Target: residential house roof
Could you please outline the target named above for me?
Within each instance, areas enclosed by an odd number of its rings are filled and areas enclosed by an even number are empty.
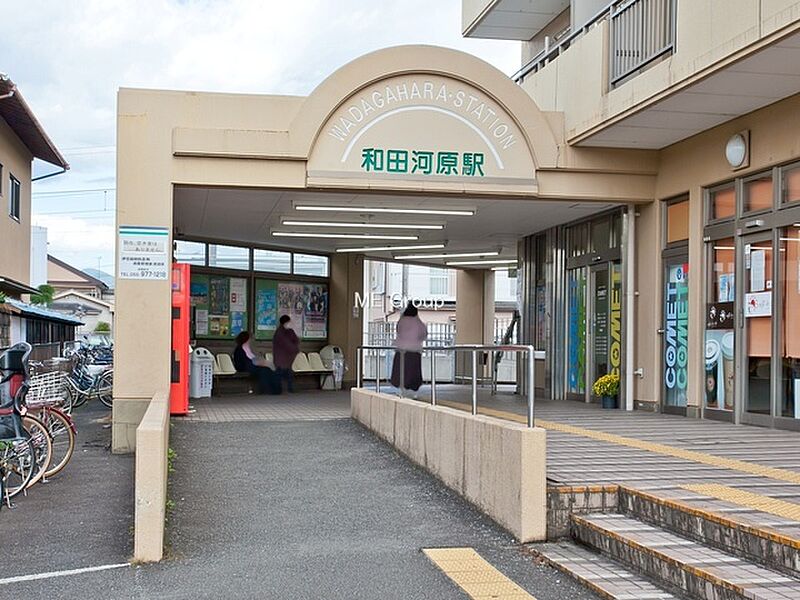
[[[0,74],[0,115],[30,151],[34,157],[65,169],[69,169],[69,164],[46,133],[12,80],[6,74]]]

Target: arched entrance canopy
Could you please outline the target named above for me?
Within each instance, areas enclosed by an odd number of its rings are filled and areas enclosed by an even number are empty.
[[[290,128],[291,144],[299,155],[306,155],[309,187],[345,187],[487,193],[536,193],[536,169],[555,166],[558,146],[547,120],[531,98],[505,75],[483,60],[456,50],[430,46],[401,46],[369,53],[340,68],[318,86],[304,102]]]

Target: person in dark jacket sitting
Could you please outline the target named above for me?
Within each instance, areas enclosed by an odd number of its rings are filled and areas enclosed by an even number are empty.
[[[279,384],[282,389],[282,380],[286,379],[288,393],[294,392],[292,365],[299,352],[299,339],[296,333],[290,326],[291,318],[287,315],[282,315],[279,320],[280,326],[276,331],[273,340],[273,357],[277,374],[279,378]]]
[[[250,346],[250,335],[248,331],[243,331],[235,338],[236,346],[233,355],[233,362],[237,372],[246,372],[251,374],[256,377],[259,383],[259,393],[264,394],[281,394],[281,388],[280,380],[272,369],[265,365],[257,356]]]

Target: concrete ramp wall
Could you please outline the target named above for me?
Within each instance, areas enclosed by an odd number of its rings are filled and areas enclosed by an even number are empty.
[[[416,463],[425,468],[509,531],[521,542],[546,540],[546,431],[540,428],[529,428],[517,423],[484,416],[474,416],[465,412],[362,389],[352,389],[351,394],[351,413],[354,418]]]

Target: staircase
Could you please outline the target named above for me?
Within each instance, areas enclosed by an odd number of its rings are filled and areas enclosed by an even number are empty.
[[[722,513],[621,486],[605,486],[601,488],[582,488],[576,493],[575,489],[559,488],[548,492],[549,511],[560,523],[550,529],[563,538],[544,544],[533,544],[527,548],[546,562],[575,578],[604,598],[622,600],[665,600],[673,598],[693,598],[707,600],[777,600],[800,599],[800,540],[785,536],[776,529],[758,526],[735,517],[735,511]]]

